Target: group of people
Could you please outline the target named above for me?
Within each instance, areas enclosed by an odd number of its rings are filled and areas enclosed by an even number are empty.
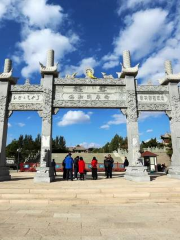
[[[76,181],[78,178],[78,172],[80,176],[80,180],[84,180],[84,176],[86,173],[85,162],[82,157],[77,156],[73,160],[71,152],[65,158],[62,163],[63,167],[63,179],[65,180],[69,180],[69,178],[72,182],[74,178]],[[105,172],[106,178],[112,178],[112,170],[114,161],[110,154],[107,155],[109,156],[105,156],[104,163],[105,168]],[[91,160],[92,178],[93,180],[97,180],[98,178],[97,170],[98,164],[96,157],[93,157],[92,162]],[[56,176],[56,164],[54,158],[51,165],[53,167],[55,176]],[[74,175],[73,177],[73,173],[74,171]]]

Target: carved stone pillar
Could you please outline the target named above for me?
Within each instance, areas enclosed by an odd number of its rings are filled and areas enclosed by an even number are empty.
[[[6,167],[6,143],[7,137],[8,117],[8,100],[10,84],[16,84],[17,80],[17,78],[14,78],[12,75],[12,61],[9,59],[5,59],[4,68],[4,69],[3,73],[0,74],[0,181],[9,180],[11,179],[11,177],[9,173],[9,169],[10,168]]]
[[[139,136],[138,127],[138,112],[137,108],[136,87],[136,83],[134,77],[127,77],[126,75],[126,85],[127,95],[126,99],[127,107],[126,113],[127,121],[127,128],[128,148],[128,154],[129,166],[126,168],[125,179],[129,180],[138,181],[150,181],[150,178],[147,172],[147,167],[144,167],[141,161]]]
[[[50,182],[54,180],[54,176],[53,169],[51,166],[51,162],[52,142],[52,104],[53,84],[54,79],[53,75],[45,75],[41,83],[43,86],[43,92],[44,90],[43,97],[43,110],[39,112],[39,114],[42,118],[42,126],[41,147],[40,166],[37,170],[34,180],[36,182]]]
[[[9,173],[9,169],[10,168],[6,167],[6,143],[7,137],[8,119],[8,109],[7,111],[8,99],[9,83],[8,81],[4,82],[0,81],[0,181],[9,180],[11,179],[11,177]]]
[[[180,103],[179,90],[177,84],[178,83],[169,83],[169,92],[171,108],[171,112],[167,113],[170,119],[171,138],[172,140],[173,154],[171,160],[171,165],[169,168],[169,172],[168,176],[173,178],[177,178],[180,179]]]

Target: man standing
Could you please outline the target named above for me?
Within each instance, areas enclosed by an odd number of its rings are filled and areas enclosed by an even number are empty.
[[[78,170],[79,172],[78,168],[79,156],[77,156],[74,160],[74,178],[77,179],[78,177]]]
[[[69,153],[65,159],[64,161],[66,172],[66,179],[67,181],[70,177],[72,182],[73,180],[73,160],[71,156],[71,153]]]
[[[108,156],[107,160],[108,158],[107,163],[108,163],[107,166],[108,164],[107,169],[107,178],[110,178],[108,177],[112,178],[112,170],[114,161],[110,154],[108,154]]]
[[[54,175],[57,176],[56,171],[56,163],[54,158],[51,163],[51,167],[52,166],[54,171]]]
[[[105,175],[106,177],[107,175],[108,164],[108,160],[107,156],[105,156],[104,161]]]
[[[128,167],[129,163],[128,159],[126,158],[128,157],[125,157],[124,166],[124,168]]]

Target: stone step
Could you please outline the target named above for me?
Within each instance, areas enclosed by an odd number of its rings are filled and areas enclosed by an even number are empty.
[[[89,200],[81,199],[60,199],[62,200],[56,199],[0,199],[0,204],[29,204],[29,206],[32,206],[32,204],[48,205],[52,205],[71,206],[77,206],[75,205],[84,206],[118,206],[122,204],[141,203],[139,204],[146,203],[180,203],[180,198],[174,198],[170,197],[172,198],[149,198],[145,199],[139,198],[113,198],[109,198],[105,200],[101,199],[93,199]]]
[[[28,199],[32,200],[39,199],[49,200],[56,199],[60,200],[67,199],[81,199],[98,201],[98,199],[103,199],[104,203],[106,200],[118,198],[119,199],[144,199],[151,198],[149,199],[164,198],[179,198],[180,200],[180,193],[174,192],[163,193],[163,192],[156,193],[152,192],[123,192],[121,193],[65,193],[67,194],[58,193],[54,194],[50,193],[22,193],[6,193],[0,194],[0,199],[3,200],[8,199],[6,200],[17,199]]]

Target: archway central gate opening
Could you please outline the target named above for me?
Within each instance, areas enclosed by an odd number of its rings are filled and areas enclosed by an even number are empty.
[[[9,170],[6,166],[6,158],[5,153],[8,117],[16,110],[25,111],[30,110],[37,111],[42,119],[42,133],[40,166],[37,170],[34,180],[36,182],[50,182],[54,180],[53,170],[50,165],[51,161],[52,143],[52,115],[57,113],[62,108],[114,108],[119,109],[126,115],[127,121],[128,152],[129,166],[125,174],[125,178],[129,180],[140,181],[151,181],[146,168],[139,160],[140,156],[140,147],[138,127],[138,116],[143,111],[164,111],[169,116],[171,129],[173,150],[172,162],[169,171],[169,176],[172,177],[180,178],[180,100],[178,84],[180,81],[180,74],[173,74],[171,64],[168,60],[165,65],[166,71],[166,77],[161,80],[161,85],[138,85],[136,78],[138,71],[138,65],[132,68],[129,50],[123,53],[123,61],[122,70],[116,79],[109,75],[104,74],[104,77],[97,79],[94,75],[93,69],[87,68],[85,72],[86,78],[75,78],[75,74],[66,76],[65,78],[58,78],[57,65],[54,65],[54,50],[48,51],[46,67],[40,64],[42,78],[41,83],[37,85],[31,85],[27,79],[24,85],[16,85],[17,79],[12,76],[12,61],[6,58],[4,71],[0,76],[0,170],[0,180],[10,180]]]

